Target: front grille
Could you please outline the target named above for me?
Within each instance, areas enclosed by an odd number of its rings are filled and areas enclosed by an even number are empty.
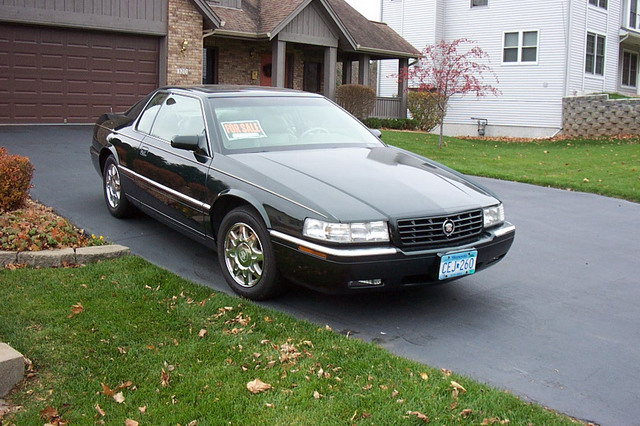
[[[403,246],[410,247],[423,245],[428,246],[433,246],[442,245],[470,238],[481,233],[483,226],[483,220],[482,209],[446,216],[417,218],[398,220],[397,225],[400,241]],[[453,233],[448,237],[443,230],[443,224],[449,219],[456,225]]]

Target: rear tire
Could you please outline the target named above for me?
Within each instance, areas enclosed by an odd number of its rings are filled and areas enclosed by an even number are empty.
[[[264,300],[280,294],[287,288],[278,278],[273,247],[266,228],[262,220],[251,208],[243,206],[230,211],[222,220],[218,234],[217,243],[218,257],[223,276],[233,291],[244,297],[254,300]]]
[[[106,205],[111,215],[117,218],[123,218],[131,216],[135,210],[134,206],[129,202],[121,185],[121,179],[117,164],[113,156],[109,156],[105,162],[103,170],[103,192]]]

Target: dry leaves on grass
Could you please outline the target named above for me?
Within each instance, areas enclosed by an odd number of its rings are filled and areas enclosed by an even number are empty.
[[[57,409],[51,406],[47,406],[47,407],[39,412],[41,418],[47,421],[47,425],[64,426],[68,425],[67,421],[63,420]]]
[[[160,380],[162,388],[163,387],[167,387],[169,386],[170,378],[169,374],[165,370],[163,367],[161,370]]]
[[[408,415],[417,417],[418,419],[424,421],[422,422],[427,423],[429,422],[429,418],[427,416],[420,412],[416,411],[408,411],[407,413]]]
[[[249,391],[253,394],[256,394],[264,392],[273,388],[272,387],[271,385],[263,382],[259,379],[255,379],[252,381],[248,382],[246,386]]]
[[[83,305],[79,302],[77,304],[73,305],[72,306],[70,309],[71,313],[66,317],[68,318],[72,318],[77,315],[83,312],[85,310],[84,309]]]
[[[132,419],[126,419],[125,422],[125,426],[138,426],[139,424],[140,423]]]

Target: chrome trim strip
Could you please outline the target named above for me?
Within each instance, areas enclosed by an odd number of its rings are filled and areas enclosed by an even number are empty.
[[[212,167],[209,169],[217,172],[238,180],[242,182],[264,191],[277,197],[289,202],[302,208],[318,215],[326,219],[329,217],[305,205],[295,201],[280,194],[276,192],[242,178],[216,168]]]
[[[179,192],[158,183],[131,170],[120,164],[119,163],[118,168],[124,173],[135,179],[139,179],[157,188],[162,191],[166,192],[183,201],[187,204],[203,213],[208,214],[212,206],[187,196]]]
[[[501,237],[505,235],[510,233],[515,232],[516,227],[513,225],[509,223],[504,223],[506,224],[502,227],[493,232],[496,237]]]
[[[392,255],[398,253],[398,249],[394,248],[343,248],[345,249],[327,247],[306,241],[275,230],[270,230],[270,234],[271,236],[294,244],[298,246],[303,246],[315,251],[323,253],[331,256],[342,257],[351,257],[374,256]]]

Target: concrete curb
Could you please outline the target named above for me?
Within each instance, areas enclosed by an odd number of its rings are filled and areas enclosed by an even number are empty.
[[[28,252],[22,252],[0,251],[0,266],[4,267],[11,264],[25,264],[32,267],[44,268],[55,267],[59,267],[65,264],[86,264],[119,257],[130,254],[129,248],[121,245],[105,245],[103,246],[97,246],[77,248],[71,248],[55,250],[47,250]]]
[[[21,381],[24,375],[25,363],[23,355],[18,352],[5,343],[0,342],[0,398],[5,397],[15,385]]]

